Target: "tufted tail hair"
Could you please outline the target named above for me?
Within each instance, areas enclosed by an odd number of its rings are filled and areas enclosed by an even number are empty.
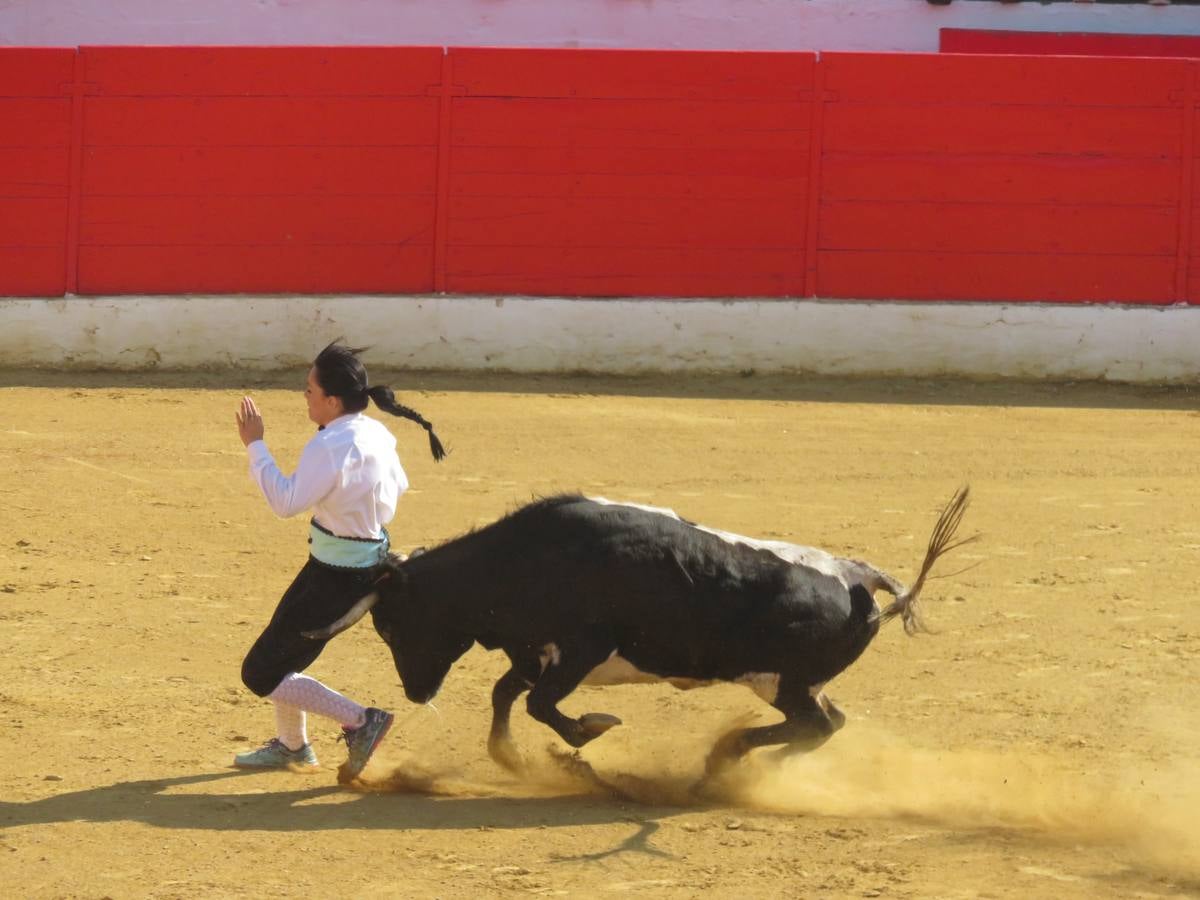
[[[918,603],[918,598],[931,569],[940,557],[953,550],[979,540],[979,534],[956,540],[956,535],[970,502],[970,490],[968,485],[959,489],[940,514],[929,540],[926,554],[918,575],[911,586],[897,597],[892,603],[877,614],[877,620],[882,623],[900,616],[906,633],[910,635],[929,631],[923,620]]]

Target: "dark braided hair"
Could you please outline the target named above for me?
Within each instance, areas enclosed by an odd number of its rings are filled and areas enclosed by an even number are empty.
[[[428,433],[431,452],[435,461],[442,461],[446,453],[431,424],[416,411],[397,402],[393,392],[389,387],[381,385],[369,385],[366,370],[357,355],[369,348],[352,348],[335,341],[325,347],[317,356],[313,364],[316,371],[316,381],[326,395],[339,397],[346,413],[359,412],[367,408],[369,399],[374,401],[379,408],[393,415],[411,420],[423,427]]]

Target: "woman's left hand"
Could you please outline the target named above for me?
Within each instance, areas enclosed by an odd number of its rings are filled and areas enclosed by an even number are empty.
[[[245,396],[236,415],[237,424],[240,438],[246,446],[255,441],[264,439],[264,425],[262,417],[251,397]]]

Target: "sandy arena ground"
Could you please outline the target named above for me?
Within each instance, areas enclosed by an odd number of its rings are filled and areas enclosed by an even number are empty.
[[[714,527],[862,556],[909,580],[939,508],[964,481],[975,494],[966,525],[984,539],[944,560],[927,593],[926,614],[938,633],[909,639],[894,622],[829,690],[849,716],[847,727],[816,754],[781,765],[753,755],[713,802],[692,802],[686,792],[715,736],[746,715],[770,722],[773,711],[744,688],[725,686],[685,693],[658,686],[581,689],[563,704],[567,712],[608,711],[625,720],[582,754],[619,792],[606,794],[564,774],[547,751],[557,738],[516,708],[515,732],[536,773],[525,783],[503,773],[485,754],[490,689],[504,658],[473,649],[452,672],[434,709],[407,704],[385,647],[365,624],[335,640],[310,672],[353,697],[397,711],[397,725],[356,790],[337,786],[335,770],[344,755],[331,722],[312,720],[309,730],[323,765],[318,775],[242,774],[229,766],[233,754],[273,734],[271,708],[239,685],[239,662],[305,555],[305,520],[276,520],[249,479],[233,416],[241,393],[252,392],[266,416],[268,443],[289,471],[308,435],[299,371],[267,376],[0,373],[0,505],[0,892],[9,897],[463,897],[518,894],[680,897],[1114,898],[1200,896],[1200,618],[1196,598],[1200,559],[1200,414],[1195,390],[1100,386],[682,377],[617,379],[375,373],[435,423],[453,454],[435,466],[419,427],[393,422],[412,483],[392,529],[397,547],[429,545],[491,520],[536,495],[568,489],[666,506]]]

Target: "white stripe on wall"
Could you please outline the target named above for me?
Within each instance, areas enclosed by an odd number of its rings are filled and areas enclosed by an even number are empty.
[[[1141,382],[1185,382],[1200,377],[1200,307],[1153,307],[1085,305],[754,300],[646,300],[430,296],[150,297],[38,299],[0,299],[0,366],[127,369],[217,367],[269,369],[307,365],[318,349],[335,336],[370,345],[375,364],[435,370],[586,371],[610,373],[661,372],[806,372],[836,375],[884,375],[1083,379]]]
[[[936,52],[940,27],[1173,34],[1200,34],[1200,16],[1194,6],[1153,6],[1143,3],[1009,3],[957,0],[943,7],[918,0],[500,0],[256,0],[52,0],[12,0],[0,4],[0,46],[150,45],[306,45],[509,46],[671,49],[902,51]]]

